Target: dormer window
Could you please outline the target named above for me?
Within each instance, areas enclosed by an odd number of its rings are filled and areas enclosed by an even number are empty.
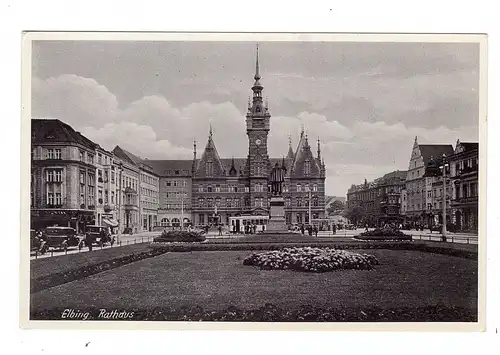
[[[213,162],[209,161],[207,162],[206,163],[206,175],[208,176],[212,176],[213,174]]]
[[[256,107],[256,112],[261,112],[261,107],[259,106]]]
[[[308,160],[306,160],[304,166],[304,175],[306,175],[306,176],[310,175],[310,161]]]

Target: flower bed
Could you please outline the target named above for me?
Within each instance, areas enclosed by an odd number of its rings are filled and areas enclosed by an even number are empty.
[[[325,272],[337,270],[355,269],[360,270],[369,270],[373,269],[373,265],[377,265],[378,261],[375,256],[366,254],[359,254],[346,251],[329,248],[320,248],[304,247],[302,248],[287,248],[261,253],[255,253],[244,259],[243,264],[257,266],[265,270],[291,270],[309,272]]]
[[[478,317],[477,310],[472,309],[439,305],[420,307],[410,307],[385,309],[377,307],[343,308],[323,308],[306,305],[292,309],[284,309],[268,303],[259,308],[247,310],[232,306],[221,310],[206,310],[201,307],[161,308],[138,310],[127,310],[134,316],[125,320],[138,321],[214,321],[263,322],[477,322]],[[49,309],[51,310],[31,311],[30,320],[69,320],[60,318],[65,309]],[[89,320],[98,320],[99,309],[85,309],[81,312],[89,312]]]
[[[163,231],[159,237],[154,238],[154,243],[159,243],[180,242],[202,242],[206,240],[206,237],[202,233],[194,231]]]

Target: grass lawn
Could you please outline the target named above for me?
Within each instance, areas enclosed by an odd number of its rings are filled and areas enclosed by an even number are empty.
[[[235,306],[245,309],[252,309],[270,302],[280,307],[292,308],[307,304],[320,307],[416,307],[430,305],[458,306],[473,309],[477,309],[477,262],[473,260],[415,251],[387,250],[357,250],[377,256],[381,264],[371,271],[341,271],[318,274],[287,271],[263,271],[255,267],[242,265],[242,260],[251,252],[243,251],[169,253],[140,261],[79,280],[37,292],[31,295],[31,308],[37,311],[58,308],[83,308],[90,307],[116,309],[146,309],[156,307],[201,307],[214,310]]]
[[[140,243],[134,244],[118,246],[101,250],[97,248],[90,252],[84,252],[76,254],[70,254],[57,256],[53,257],[30,260],[30,279],[36,279],[48,275],[66,271],[112,259],[132,254],[144,252],[149,250],[149,243]]]

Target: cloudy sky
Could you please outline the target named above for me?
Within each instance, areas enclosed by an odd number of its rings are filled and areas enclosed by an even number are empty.
[[[289,133],[295,147],[302,123],[312,144],[319,138],[327,167],[327,194],[344,196],[351,184],[373,179],[397,169],[406,171],[415,135],[421,143],[441,143],[454,144],[458,138],[463,141],[478,141],[479,48],[477,44],[437,43],[268,42],[260,42],[259,47],[262,82],[272,116],[269,143],[270,155],[279,157],[287,153]],[[209,123],[212,122],[216,146],[222,157],[246,157],[247,151],[244,117],[253,82],[256,42],[157,42],[39,41],[33,43],[32,117],[58,117],[108,150],[117,144],[142,157],[153,159],[191,159],[194,138],[198,141],[199,151],[206,145]]]

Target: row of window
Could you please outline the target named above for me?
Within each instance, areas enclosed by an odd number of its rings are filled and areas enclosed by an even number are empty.
[[[185,180],[167,180],[164,182],[164,186],[167,187],[186,187],[187,185],[187,181]]]
[[[186,192],[177,191],[173,192],[167,192],[163,194],[163,198],[166,199],[176,198],[177,199],[183,198],[186,199],[188,198],[188,193]]]
[[[157,191],[146,188],[142,187],[144,188],[141,188],[141,195],[144,196],[155,198],[158,198],[158,193]]]
[[[214,185],[216,186],[208,185],[206,186],[202,185],[198,185],[198,192],[249,192],[249,187],[247,186],[245,187],[233,185]],[[317,192],[318,188],[317,184],[312,184],[312,191],[309,184],[296,184],[296,192]],[[270,191],[270,185],[266,186],[261,183],[256,183],[253,187],[253,192],[265,192],[267,187],[267,191]],[[283,185],[283,192],[289,192],[289,188],[288,185]]]
[[[143,174],[141,174],[141,181],[152,185],[156,185],[158,181],[158,179],[149,175]]]

